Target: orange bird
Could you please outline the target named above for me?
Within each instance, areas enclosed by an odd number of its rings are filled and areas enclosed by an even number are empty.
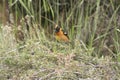
[[[62,28],[60,28],[57,24],[55,27],[55,37],[57,41],[69,42],[69,38],[66,32],[63,31]]]

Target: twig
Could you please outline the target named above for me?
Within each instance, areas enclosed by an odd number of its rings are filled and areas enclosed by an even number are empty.
[[[38,79],[40,80],[44,80],[48,77],[56,73],[56,71],[55,71],[51,73],[50,73],[47,75],[40,78]]]

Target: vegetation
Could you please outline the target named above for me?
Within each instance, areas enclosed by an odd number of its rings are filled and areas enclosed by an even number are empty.
[[[119,80],[120,78],[120,0],[8,0],[10,1],[4,0],[0,0],[0,20],[1,18],[0,25],[0,80],[4,80],[8,79],[15,80],[19,80],[23,79],[24,80]],[[69,35],[71,43],[57,42],[54,38],[54,27],[57,23],[59,25],[68,32],[68,37]]]

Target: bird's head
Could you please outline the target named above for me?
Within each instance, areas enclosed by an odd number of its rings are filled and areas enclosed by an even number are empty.
[[[57,25],[56,25],[54,29],[55,31],[55,33],[59,32],[61,28]]]

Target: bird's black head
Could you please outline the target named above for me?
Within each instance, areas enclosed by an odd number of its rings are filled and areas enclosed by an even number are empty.
[[[59,32],[60,31],[60,27],[58,26],[56,26],[55,29],[55,33]]]

